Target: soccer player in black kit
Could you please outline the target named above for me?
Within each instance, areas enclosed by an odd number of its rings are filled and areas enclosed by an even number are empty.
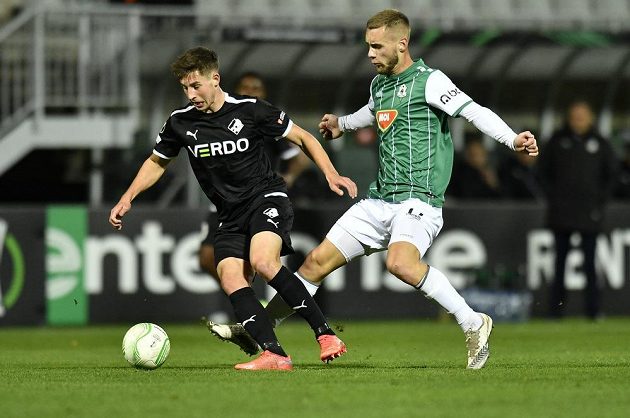
[[[284,182],[271,168],[268,157],[264,153],[263,138],[283,137],[299,146],[323,172],[331,190],[342,196],[344,187],[353,199],[357,193],[356,185],[349,179],[338,174],[321,145],[312,135],[292,122],[285,112],[264,101],[249,97],[229,95],[221,89],[218,57],[215,52],[203,47],[188,49],[171,64],[172,73],[180,83],[190,104],[172,112],[157,137],[153,153],[143,164],[128,189],[110,212],[109,222],[117,229],[122,229],[122,217],[130,210],[132,201],[138,194],[152,186],[163,174],[169,161],[177,156],[182,147],[186,150],[194,173],[203,191],[217,208],[219,225],[215,240],[215,260],[222,289],[228,295],[237,319],[264,351],[259,357],[247,363],[237,364],[234,368],[248,370],[291,370],[292,362],[279,343],[267,314],[249,285],[248,279],[255,270],[295,311],[308,321],[320,345],[320,359],[326,362],[347,352],[345,345],[330,328],[321,311],[302,283],[281,264],[280,256],[292,252],[289,233],[292,225],[293,213]]]
[[[285,181],[289,190],[294,180],[310,165],[310,161],[298,147],[287,141],[276,140],[264,139],[265,151],[270,160],[271,166]],[[217,225],[216,208],[212,205],[205,222],[202,225],[202,240],[199,251],[199,263],[202,270],[210,274],[213,278],[218,279],[215,263],[214,252],[214,239]],[[266,87],[261,77],[256,72],[246,72],[241,75],[235,87],[236,95],[250,96],[266,100]],[[258,347],[255,347],[253,353],[258,352]],[[279,169],[282,164],[282,170]]]

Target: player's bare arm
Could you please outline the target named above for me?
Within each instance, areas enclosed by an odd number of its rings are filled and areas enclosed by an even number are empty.
[[[131,203],[139,194],[153,185],[163,174],[170,160],[160,158],[156,155],[152,154],[143,164],[128,189],[121,197],[118,203],[114,206],[110,212],[109,221],[112,226],[118,230],[122,229],[122,218],[131,208]]]
[[[533,157],[538,156],[539,152],[537,143],[536,139],[533,134],[529,131],[525,131],[518,134],[514,141],[514,147],[517,152],[525,152],[529,155]]]
[[[305,154],[311,158],[324,174],[331,190],[340,196],[344,194],[342,188],[346,189],[351,198],[357,197],[357,186],[352,180],[339,174],[333,165],[324,149],[316,138],[304,129],[294,124],[285,138],[290,141],[301,147]]]

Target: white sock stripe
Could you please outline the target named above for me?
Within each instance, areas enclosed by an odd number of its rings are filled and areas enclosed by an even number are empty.
[[[311,296],[314,296],[317,291],[318,291],[319,287],[319,286],[305,279],[300,275],[296,272],[294,274],[303,284]]]

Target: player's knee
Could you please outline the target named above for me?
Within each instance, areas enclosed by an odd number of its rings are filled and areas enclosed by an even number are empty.
[[[413,273],[413,269],[410,263],[406,261],[403,257],[391,256],[393,255],[389,254],[386,260],[386,267],[389,272],[400,279],[404,279],[409,277]]]
[[[280,262],[266,257],[250,257],[250,262],[254,270],[262,277],[267,281],[269,281],[273,279],[279,270],[281,266]]]
[[[308,271],[308,276],[315,278],[320,277],[326,269],[325,261],[320,251],[316,248],[307,255],[303,264],[300,270]]]

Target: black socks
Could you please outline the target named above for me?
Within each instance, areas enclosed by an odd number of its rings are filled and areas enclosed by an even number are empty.
[[[289,306],[306,320],[314,331],[316,338],[322,335],[336,335],[327,323],[325,318],[319,307],[299,279],[290,272],[284,265],[276,275],[268,284],[273,287]]]
[[[236,291],[229,296],[237,320],[263,349],[274,353],[286,357],[287,355],[282,348],[275,334],[267,313],[256,297],[253,289],[249,287],[245,287]]]

